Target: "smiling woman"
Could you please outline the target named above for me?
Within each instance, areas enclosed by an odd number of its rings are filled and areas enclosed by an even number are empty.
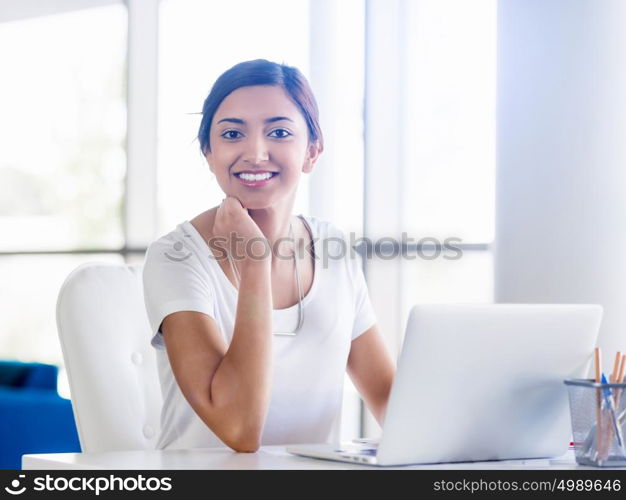
[[[299,181],[300,169],[286,167],[303,164],[305,154],[309,160],[300,171],[310,173],[318,156],[323,150],[323,138],[319,123],[319,114],[316,102],[308,83],[296,68],[275,65],[261,59],[237,65],[217,79],[203,106],[203,116],[198,135],[201,149],[222,190],[228,195],[241,195],[246,203],[246,208],[253,209],[259,204],[263,205],[267,200],[267,190],[235,189],[242,185],[249,187],[260,187],[278,183],[274,196],[280,196],[287,189],[295,197],[295,187]],[[270,148],[273,156],[272,168],[268,168]],[[243,78],[247,79],[247,86],[237,86]],[[233,169],[234,160],[240,157],[240,164]],[[232,176],[236,176],[240,183],[231,184]],[[217,153],[212,151],[211,144],[217,146]],[[250,174],[254,177],[244,175],[242,180],[241,174]],[[286,201],[293,205],[293,199]]]
[[[324,147],[317,106],[309,84],[298,69],[262,59],[239,63],[218,78],[205,101],[198,136],[202,152],[225,197],[221,203],[184,222],[149,246],[144,262],[144,295],[157,355],[164,400],[159,448],[194,448],[224,444],[237,451],[254,452],[263,444],[311,443],[328,441],[340,415],[346,369],[374,416],[382,423],[395,367],[382,341],[357,252],[339,252],[337,241],[347,242],[346,233],[334,224],[312,216],[291,215],[301,175],[311,173]],[[185,258],[171,259],[173,249]],[[334,257],[320,260],[323,250]],[[332,248],[325,241],[336,242]]]
[[[281,86],[260,84],[238,88],[231,92],[222,102],[214,117],[216,126],[206,130],[205,121],[211,112],[204,113],[199,140],[210,167],[222,189],[226,194],[240,199],[247,209],[262,208],[280,199],[292,206],[301,173],[310,173],[317,158],[323,148],[320,132],[309,133],[306,121],[297,104],[298,96],[294,98]],[[280,116],[272,116],[278,110],[282,112]],[[205,107],[211,109],[213,104],[209,102]],[[313,116],[317,117],[317,110],[313,109]],[[262,187],[266,189],[247,189]]]

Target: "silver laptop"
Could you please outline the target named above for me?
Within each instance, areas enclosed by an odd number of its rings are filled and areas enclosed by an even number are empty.
[[[366,440],[332,444],[295,444],[285,447],[289,453],[310,457],[382,466],[434,463],[556,457],[566,453],[571,437],[571,429],[565,379],[589,377],[603,310],[600,305],[562,304],[481,304],[443,305],[414,305],[410,314],[379,442]]]

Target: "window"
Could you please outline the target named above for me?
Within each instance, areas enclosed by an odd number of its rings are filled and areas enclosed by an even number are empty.
[[[375,242],[384,237],[392,238],[402,245],[404,232],[404,250],[415,259],[391,258],[383,250],[366,262],[370,294],[388,345],[395,356],[399,354],[411,305],[421,302],[493,302],[493,257],[490,246],[494,236],[495,215],[495,135],[496,35],[496,0],[401,0],[385,1],[371,0],[367,3],[366,130],[366,185],[365,218],[366,235]],[[369,414],[365,426],[365,436],[376,436],[380,429]],[[455,250],[446,249],[446,238],[451,238]]]
[[[0,51],[0,62],[3,72],[0,100],[0,136],[4,137],[0,167],[0,185],[3,189],[0,205],[0,232],[11,237],[1,238],[1,251],[45,250],[66,250],[84,248],[117,248],[123,245],[121,210],[126,165],[125,150],[126,126],[125,76],[126,11],[122,4],[10,22],[0,23],[0,46],[20,49]]]
[[[405,134],[404,203],[404,226],[410,234],[431,236],[441,239],[454,235],[466,243],[489,243],[494,238],[495,159],[496,9],[495,0],[481,0],[470,2],[459,0],[419,0],[407,2],[406,90],[405,127],[401,132]]]
[[[124,262],[119,249],[124,246],[122,209],[126,168],[126,9],[121,3],[106,6],[32,18],[0,22],[0,47],[20,49],[0,51],[0,66],[4,69],[0,97],[0,134],[3,144],[0,159],[0,231],[4,236],[0,241],[0,300],[3,322],[0,338],[0,357],[53,363],[64,366],[56,330],[55,313],[56,299],[63,280],[77,266],[88,261]],[[61,371],[60,392],[67,397],[69,392]],[[80,253],[83,249],[96,253]]]
[[[493,254],[486,247],[494,238],[495,216],[495,99],[496,69],[496,0],[463,1],[459,0],[420,0],[407,3],[407,21],[406,84],[408,104],[404,121],[405,147],[403,206],[403,228],[418,240],[424,237],[434,238],[441,242],[450,237],[457,238],[462,244],[463,254],[456,260],[456,252],[444,252],[437,258],[431,258],[437,253],[424,251],[426,258],[402,261],[403,318],[408,318],[409,308],[416,302],[491,302],[493,298]],[[480,250],[472,249],[468,245],[477,244]]]

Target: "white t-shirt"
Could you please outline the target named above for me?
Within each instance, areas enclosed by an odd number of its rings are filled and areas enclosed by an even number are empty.
[[[344,232],[331,223],[312,216],[301,216],[307,223],[313,237],[315,260],[313,284],[303,300],[304,322],[296,336],[272,335],[272,387],[270,403],[261,439],[261,445],[297,443],[334,442],[338,439],[344,378],[351,341],[375,324],[376,320],[361,267],[361,257],[350,246]],[[156,449],[176,449],[225,445],[196,414],[183,395],[172,372],[160,329],[161,323],[166,316],[177,311],[198,311],[214,318],[228,346],[231,341],[236,314],[237,290],[224,273],[207,243],[187,219],[170,232],[150,244],[146,253],[143,271],[144,299],[153,337],[150,344],[155,348],[163,399],[161,418],[161,432]],[[298,320],[298,303],[272,312],[273,331],[294,330]]]

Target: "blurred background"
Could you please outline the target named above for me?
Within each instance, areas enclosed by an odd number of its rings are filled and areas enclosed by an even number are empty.
[[[0,353],[2,359],[59,365],[59,394],[70,397],[55,321],[56,297],[66,276],[85,262],[141,263],[148,243],[220,201],[223,195],[200,153],[196,138],[202,104],[218,74],[240,61],[263,58],[299,67],[309,80],[318,100],[326,148],[313,173],[302,182],[294,211],[325,218],[360,236],[401,238],[403,231],[413,240],[406,249],[421,252],[417,259],[374,257],[363,262],[370,292],[389,351],[398,356],[410,307],[417,302],[595,302],[606,306],[601,342],[610,350],[623,344],[626,321],[620,307],[626,279],[624,225],[626,78],[625,1],[604,0],[234,0],[227,2],[191,0],[1,0],[0,9]],[[342,437],[378,435],[379,429],[346,376]],[[435,242],[458,237],[462,258],[447,260]]]

